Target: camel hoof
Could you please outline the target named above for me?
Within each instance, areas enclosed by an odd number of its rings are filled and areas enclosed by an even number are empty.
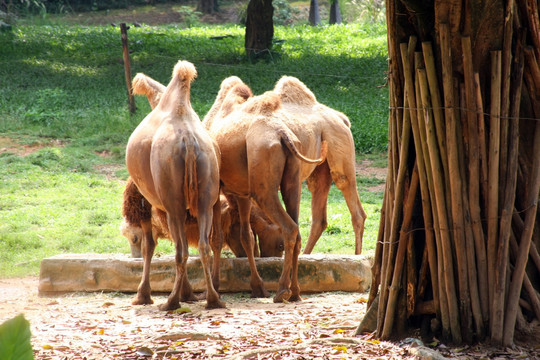
[[[291,295],[289,299],[287,300],[290,302],[300,302],[302,301],[302,297],[299,295]]]
[[[146,296],[138,295],[131,301],[132,305],[149,305],[154,303],[154,302],[150,296]]]
[[[196,296],[192,293],[193,294],[182,296],[180,300],[180,301],[185,302],[191,303],[196,302],[202,299],[197,296]]]
[[[251,296],[251,298],[266,298],[270,297],[270,293],[263,287],[262,287],[258,289],[252,289]]]
[[[180,304],[179,302],[173,303],[166,302],[158,307],[160,311],[171,311],[180,308]]]
[[[273,299],[273,302],[276,303],[281,303],[289,300],[290,297],[291,299],[291,291],[287,289],[288,290],[285,290],[279,291]]]
[[[226,304],[222,301],[218,299],[219,300],[213,301],[207,301],[207,306],[206,304],[205,308],[210,310],[211,309],[226,308]]]

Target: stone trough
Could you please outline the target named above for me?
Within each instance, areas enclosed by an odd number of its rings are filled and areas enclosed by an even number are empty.
[[[71,292],[90,292],[103,291],[136,292],[141,277],[143,266],[142,260],[121,254],[62,254],[42,260],[41,264],[39,284],[39,293],[43,295]],[[302,293],[312,293],[332,291],[363,292],[367,291],[371,283],[371,260],[361,255],[320,255],[300,255],[299,260],[299,280]],[[220,276],[220,292],[250,292],[250,272],[247,258],[222,258]],[[151,285],[153,291],[167,293],[171,291],[175,274],[174,256],[169,255],[153,258],[151,270]],[[268,290],[273,291],[277,290],[277,286],[282,267],[283,258],[256,258],[256,264]],[[205,286],[201,263],[198,257],[190,257],[188,261],[188,277],[195,292],[205,291]]]

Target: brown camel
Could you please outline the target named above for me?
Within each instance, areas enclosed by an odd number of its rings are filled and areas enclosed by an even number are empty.
[[[252,297],[269,296],[257,271],[253,257],[249,256],[253,246],[250,235],[249,221],[251,197],[274,223],[280,225],[285,243],[285,255],[283,268],[274,302],[301,300],[297,272],[301,241],[298,225],[299,206],[301,191],[301,164],[309,164],[314,167],[325,159],[326,142],[320,141],[307,148],[285,122],[287,114],[283,112],[279,95],[274,92],[268,92],[260,96],[252,97],[250,89],[236,76],[223,81],[215,103],[203,122],[220,147],[222,162],[220,169],[220,178],[222,182],[222,191],[230,198],[234,198],[238,204],[241,227],[241,240],[250,261]],[[280,190],[285,210],[280,203],[279,192]]]
[[[127,238],[130,245],[132,257],[142,257],[141,246],[143,235],[141,224],[149,215],[145,209],[146,200],[139,191],[131,178],[129,178],[124,189],[122,211],[124,219],[120,227],[121,233]],[[283,240],[279,227],[271,222],[257,206],[253,204],[250,220],[251,227],[255,236],[255,257],[281,257],[283,253]],[[221,207],[221,225],[225,247],[229,248],[236,257],[247,257],[240,241],[240,227],[238,210],[229,203],[225,196],[220,195]],[[166,218],[166,214],[154,207],[151,211],[152,231],[154,240],[163,239],[171,239]],[[197,247],[199,240],[199,232],[196,218],[192,217],[188,210],[185,229],[189,247]],[[219,291],[219,277],[215,280],[213,271],[213,281],[215,289]],[[219,251],[219,249],[212,248],[213,251]],[[211,242],[211,246],[215,243]]]
[[[176,249],[176,276],[173,289],[166,303],[160,306],[161,311],[179,308],[181,301],[196,300],[187,278],[186,263],[189,255],[185,227],[187,211],[197,218],[199,229],[199,252],[203,266],[207,288],[206,292],[207,308],[225,307],[214,287],[210,273],[210,254],[209,237],[212,226],[218,234],[214,237],[221,247],[222,240],[220,228],[219,177],[219,148],[203,127],[197,114],[193,111],[190,101],[190,86],[197,73],[193,64],[185,61],[179,61],[174,68],[171,80],[162,95],[157,105],[133,132],[128,142],[126,153],[126,164],[130,175],[141,193],[152,206],[166,213],[168,226]],[[152,303],[149,279],[150,264],[155,245],[152,235],[152,226],[150,216],[142,225],[144,236],[142,248],[143,256],[143,275],[133,304],[145,304]],[[219,261],[219,256],[214,256],[214,266],[219,270],[219,262],[216,267],[215,260]]]

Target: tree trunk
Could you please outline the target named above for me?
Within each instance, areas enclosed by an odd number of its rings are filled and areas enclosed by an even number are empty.
[[[248,5],[246,23],[245,46],[246,53],[251,60],[262,56],[268,55],[270,52],[274,32],[273,23],[273,9],[272,1],[264,0],[250,0]]]
[[[216,11],[217,4],[217,0],[199,0],[196,11],[202,12],[204,14],[210,14]]]
[[[331,4],[330,10],[329,23],[330,24],[341,24],[342,20],[341,12],[340,11],[339,0],[334,0]]]
[[[309,17],[309,22],[311,26],[315,26],[320,25],[321,21],[320,17],[320,13],[319,9],[318,0],[311,0],[310,2]]]
[[[440,325],[436,336],[455,343],[481,341],[487,336],[495,343],[508,346],[512,344],[516,326],[539,321],[540,269],[534,238],[538,238],[540,214],[537,210],[540,188],[540,24],[537,0],[489,0],[481,2],[445,1],[388,0],[386,4],[388,36],[390,109],[389,126],[389,174],[387,178],[384,214],[376,254],[372,286],[379,290],[377,335],[384,340],[397,335],[404,321],[394,321],[407,305],[409,319],[420,316],[435,317]],[[421,201],[404,201],[403,194],[417,193],[416,186],[420,187]],[[403,269],[407,269],[408,284],[403,285]],[[412,253],[404,241],[414,245],[418,252]],[[420,292],[415,287],[416,279],[422,285]],[[411,224],[421,224],[412,230]],[[428,308],[418,306],[432,303]]]

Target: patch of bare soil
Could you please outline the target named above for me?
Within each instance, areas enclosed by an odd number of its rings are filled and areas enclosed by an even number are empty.
[[[387,168],[374,167],[371,160],[364,159],[356,163],[356,173],[358,176],[369,177],[373,177],[379,180],[385,180],[387,173]],[[385,191],[385,184],[383,183],[378,185],[374,186],[368,188],[368,191]]]
[[[44,143],[26,144],[22,144],[18,143],[14,140],[8,137],[0,137],[0,154],[8,152],[13,153],[19,156],[26,156],[37,151],[42,148],[49,146],[63,146],[62,140],[53,139],[48,142]]]
[[[207,359],[213,358],[262,359],[322,359],[361,358],[400,359],[413,358],[407,348],[395,344],[370,340],[368,336],[354,337],[355,330],[365,311],[365,294],[353,293],[329,293],[304,296],[304,301],[298,303],[274,304],[271,299],[250,299],[248,294],[226,294],[222,296],[227,305],[226,309],[204,310],[204,301],[186,304],[182,303],[186,312],[161,312],[156,305],[136,306],[131,305],[132,294],[104,293],[81,293],[52,297],[38,297],[38,278],[0,279],[0,323],[21,313],[31,322],[32,343],[36,359],[144,359],[148,358]],[[155,304],[165,303],[165,295],[154,296]]]

